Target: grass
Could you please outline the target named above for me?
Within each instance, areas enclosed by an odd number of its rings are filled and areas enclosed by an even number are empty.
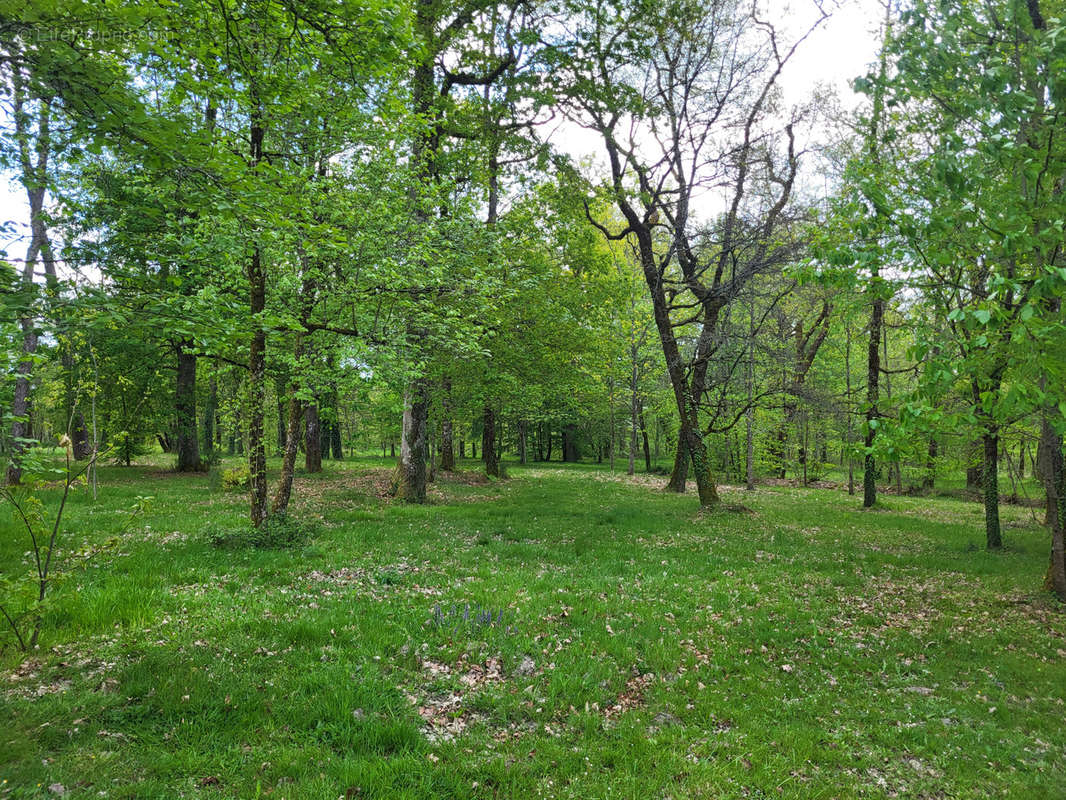
[[[0,658],[0,798],[65,797],[158,798],[853,798],[1066,797],[1066,646],[1061,608],[1038,589],[1047,559],[1046,535],[1028,507],[1003,507],[1006,553],[985,553],[980,505],[951,498],[887,497],[878,513],[860,512],[858,500],[838,491],[781,487],[722,491],[726,502],[746,505],[752,513],[698,513],[693,496],[663,495],[654,479],[630,481],[592,466],[511,466],[509,481],[485,481],[469,471],[438,482],[426,507],[394,505],[383,495],[386,461],[367,458],[328,465],[323,475],[299,477],[293,516],[318,519],[318,535],[298,549],[217,549],[210,532],[243,522],[247,501],[241,492],[210,490],[208,477],[170,475],[155,467],[102,469],[99,502],[81,490],[70,509],[68,542],[90,544],[114,535],[135,495],[154,495],[153,507],[114,549],[58,587],[39,650],[25,658],[9,647]],[[6,521],[0,540],[0,565],[22,567],[26,548]],[[466,606],[494,613],[492,622],[463,614]]]

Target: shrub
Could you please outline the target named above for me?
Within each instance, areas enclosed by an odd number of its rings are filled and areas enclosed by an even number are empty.
[[[250,470],[246,464],[236,468],[223,470],[221,476],[221,483],[223,488],[239,488],[244,489],[248,488],[250,480]]]
[[[278,514],[267,518],[258,528],[247,525],[237,529],[221,530],[209,530],[209,538],[213,546],[222,549],[238,549],[249,547],[264,549],[280,549],[300,547],[319,532],[320,526],[317,521],[293,518],[285,514]]]

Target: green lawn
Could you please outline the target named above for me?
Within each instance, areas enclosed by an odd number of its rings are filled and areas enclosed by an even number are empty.
[[[218,550],[209,544],[209,530],[242,521],[247,503],[241,492],[210,490],[207,477],[166,474],[160,467],[102,469],[99,502],[80,490],[70,510],[68,542],[92,544],[114,535],[135,495],[154,495],[152,507],[110,552],[58,588],[38,652],[24,658],[8,646],[0,660],[0,797],[230,798],[852,798],[1058,798],[1066,796],[1066,626],[1060,607],[1039,590],[1047,556],[1046,534],[1028,507],[1003,507],[1006,553],[985,553],[980,505],[955,499],[887,497],[884,509],[865,513],[844,492],[772,487],[753,493],[724,488],[724,501],[750,510],[699,514],[693,496],[664,495],[655,479],[628,480],[597,467],[511,466],[509,480],[487,483],[473,470],[437,483],[427,507],[393,505],[383,495],[386,461],[363,459],[327,465],[325,474],[297,479],[296,514],[321,516],[324,527],[308,546],[295,550]],[[4,513],[0,565],[25,567],[28,548]],[[466,605],[493,611],[493,620],[462,619]]]

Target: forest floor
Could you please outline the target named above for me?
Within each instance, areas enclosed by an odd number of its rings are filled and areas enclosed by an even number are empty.
[[[213,489],[207,476],[174,476],[157,467],[102,468],[98,503],[82,488],[69,508],[67,544],[97,545],[120,531],[136,495],[153,495],[151,509],[109,549],[56,587],[38,650],[24,657],[8,645],[0,658],[0,798],[601,798],[1050,798],[1066,796],[1066,615],[1041,589],[1048,541],[1031,508],[1004,506],[1004,553],[984,552],[981,505],[956,499],[888,497],[883,509],[864,513],[846,492],[774,486],[751,493],[724,488],[724,500],[749,511],[699,513],[694,497],[662,494],[659,479],[628,480],[591,465],[511,467],[507,481],[481,479],[473,462],[435,485],[429,506],[411,507],[389,501],[385,460],[327,462],[324,474],[297,478],[295,515],[321,517],[322,528],[308,544],[294,549],[217,549],[209,533],[242,524],[247,504],[242,491]],[[27,544],[2,512],[0,566],[28,570]]]

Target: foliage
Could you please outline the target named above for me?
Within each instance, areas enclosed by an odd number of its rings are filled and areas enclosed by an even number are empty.
[[[247,465],[241,465],[231,468],[221,470],[221,477],[220,482],[222,488],[227,489],[236,488],[247,489],[249,481],[249,469]]]

